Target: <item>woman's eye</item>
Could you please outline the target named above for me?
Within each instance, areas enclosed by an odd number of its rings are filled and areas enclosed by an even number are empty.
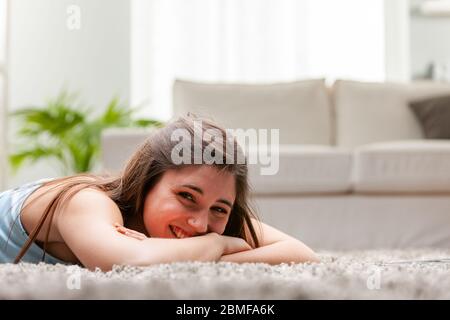
[[[224,215],[228,213],[226,210],[220,207],[214,207],[213,210],[220,213]]]
[[[186,192],[180,192],[179,195],[188,200],[194,202],[194,198],[193,197],[190,193]]]

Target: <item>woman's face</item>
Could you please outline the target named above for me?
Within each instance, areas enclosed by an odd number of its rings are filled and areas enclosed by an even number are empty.
[[[145,198],[143,216],[144,225],[150,237],[165,238],[180,238],[200,235],[211,232],[223,234],[235,200],[235,177],[231,173],[218,171],[215,167],[208,165],[198,165],[169,170],[164,173],[159,181],[149,192]]]

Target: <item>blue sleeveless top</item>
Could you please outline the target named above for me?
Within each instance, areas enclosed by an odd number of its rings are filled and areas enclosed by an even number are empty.
[[[0,263],[13,263],[20,250],[28,238],[28,235],[21,222],[20,215],[23,205],[27,198],[43,183],[53,179],[42,179],[37,181],[31,182],[20,186],[14,189],[7,190],[0,193]],[[43,261],[44,250],[33,242],[21,260],[23,262],[35,263],[44,262],[52,264],[69,264],[46,253]]]

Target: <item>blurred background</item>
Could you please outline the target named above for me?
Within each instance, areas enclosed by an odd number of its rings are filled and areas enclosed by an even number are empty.
[[[279,82],[310,78],[325,78],[328,84],[339,78],[367,81],[406,81],[425,79],[442,82],[450,81],[450,7],[448,1],[430,0],[218,0],[0,0],[0,141],[1,161],[0,190],[39,178],[60,175],[51,161],[38,161],[31,165],[24,165],[14,175],[7,161],[7,155],[15,150],[18,125],[9,114],[25,108],[50,105],[63,92],[73,93],[76,98],[72,104],[89,107],[89,116],[101,116],[115,97],[125,107],[141,105],[134,117],[165,121],[172,116],[172,83],[177,78],[199,81],[257,83]]]

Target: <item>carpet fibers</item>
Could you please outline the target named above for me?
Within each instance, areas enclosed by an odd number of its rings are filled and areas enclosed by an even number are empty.
[[[261,263],[254,264],[214,263],[192,262],[165,264],[143,267],[115,266],[111,272],[91,271],[75,266],[39,264],[0,264],[0,299],[450,299],[450,249],[411,249],[409,250],[384,250],[333,252],[318,252],[322,262],[315,264],[282,264],[273,266]]]

